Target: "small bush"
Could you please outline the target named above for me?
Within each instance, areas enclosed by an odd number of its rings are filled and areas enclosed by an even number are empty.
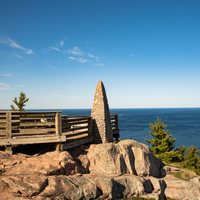
[[[113,140],[113,143],[116,144],[120,142],[121,141],[123,140],[121,139],[117,139],[119,140]]]
[[[194,171],[199,175],[200,175],[200,156],[199,158],[198,154],[200,151],[200,150],[197,150],[197,147],[194,147],[193,144],[190,148],[189,146],[185,152],[184,159],[184,160],[181,165],[181,167]]]

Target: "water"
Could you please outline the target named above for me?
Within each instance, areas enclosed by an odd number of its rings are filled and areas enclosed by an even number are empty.
[[[149,134],[150,129],[149,122],[154,122],[159,117],[164,124],[169,126],[165,129],[170,131],[168,134],[172,134],[172,139],[176,138],[175,148],[179,148],[182,144],[186,147],[193,145],[200,150],[200,108],[170,108],[160,109],[110,109],[111,114],[112,112],[120,114],[119,118],[120,139],[128,139],[132,138],[136,141],[152,146],[143,139],[153,139]],[[63,109],[62,112],[63,115],[91,115],[91,109]]]
[[[193,145],[200,150],[200,108],[188,109],[190,108],[175,108],[171,109],[119,109],[114,111],[122,115],[119,119],[120,137],[123,139],[129,139],[131,138],[137,141],[151,146],[152,145],[148,143],[143,139],[153,139],[149,134],[150,129],[149,122],[154,122],[159,117],[163,123],[167,126],[166,130],[169,130],[168,134],[172,134],[172,139],[176,138],[175,148],[179,148],[182,144],[186,147]]]

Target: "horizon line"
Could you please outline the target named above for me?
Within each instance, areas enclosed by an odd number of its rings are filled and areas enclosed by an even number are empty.
[[[200,107],[192,106],[190,107],[135,107],[125,108],[127,107],[123,108],[108,108],[111,109],[170,109],[185,108],[191,109],[194,108],[200,108]],[[39,108],[28,108],[24,110],[57,110],[70,109],[74,109],[72,110],[78,109],[76,110],[81,109],[93,109],[91,108],[43,108],[45,109]],[[11,109],[0,109],[0,111],[11,111]]]

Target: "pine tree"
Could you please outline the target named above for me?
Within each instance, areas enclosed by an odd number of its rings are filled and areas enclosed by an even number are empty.
[[[24,111],[24,108],[25,104],[29,99],[28,97],[27,99],[25,93],[21,92],[20,94],[19,101],[18,101],[16,96],[13,101],[17,106],[18,107],[18,111]],[[17,111],[17,110],[12,103],[11,108],[13,111]]]
[[[199,175],[200,173],[200,156],[199,158],[198,154],[200,151],[199,149],[198,151],[196,146],[195,148],[193,145],[191,147],[187,147],[186,152],[185,150],[184,162],[182,163],[182,167],[192,170],[198,173]]]
[[[149,131],[150,135],[151,136],[155,137],[151,140],[144,139],[144,140],[153,145],[150,148],[156,157],[160,159],[161,161],[172,162],[178,162],[182,168],[186,168],[196,172],[199,176],[200,174],[200,156],[197,155],[200,151],[200,150],[197,150],[197,147],[191,146],[192,147],[187,147],[187,149],[183,146],[182,146],[174,151],[175,150],[173,150],[176,139],[171,140],[172,136],[173,135],[168,135],[169,130],[165,130],[167,126],[158,118],[154,123],[149,123],[152,131]]]
[[[154,125],[153,123],[149,123],[151,131],[149,131],[150,135],[151,136],[155,137],[151,140],[143,139],[147,142],[151,144],[152,144],[152,148],[151,146],[150,148],[155,155],[160,155],[167,152],[170,152],[170,154],[175,153],[170,151],[174,150],[172,149],[175,147],[174,144],[176,140],[177,139],[173,139],[172,141],[172,135],[168,135],[169,130],[166,131],[165,128],[166,130],[167,125],[164,125],[164,124],[158,117],[157,121],[154,122]]]

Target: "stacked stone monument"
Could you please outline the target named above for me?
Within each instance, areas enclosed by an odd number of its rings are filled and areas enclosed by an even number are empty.
[[[113,134],[111,124],[110,118],[110,114],[108,102],[104,85],[103,85],[102,81],[99,81],[97,85],[92,108],[91,116],[93,120],[93,128],[94,142],[97,143],[103,143],[112,142],[113,138]]]

